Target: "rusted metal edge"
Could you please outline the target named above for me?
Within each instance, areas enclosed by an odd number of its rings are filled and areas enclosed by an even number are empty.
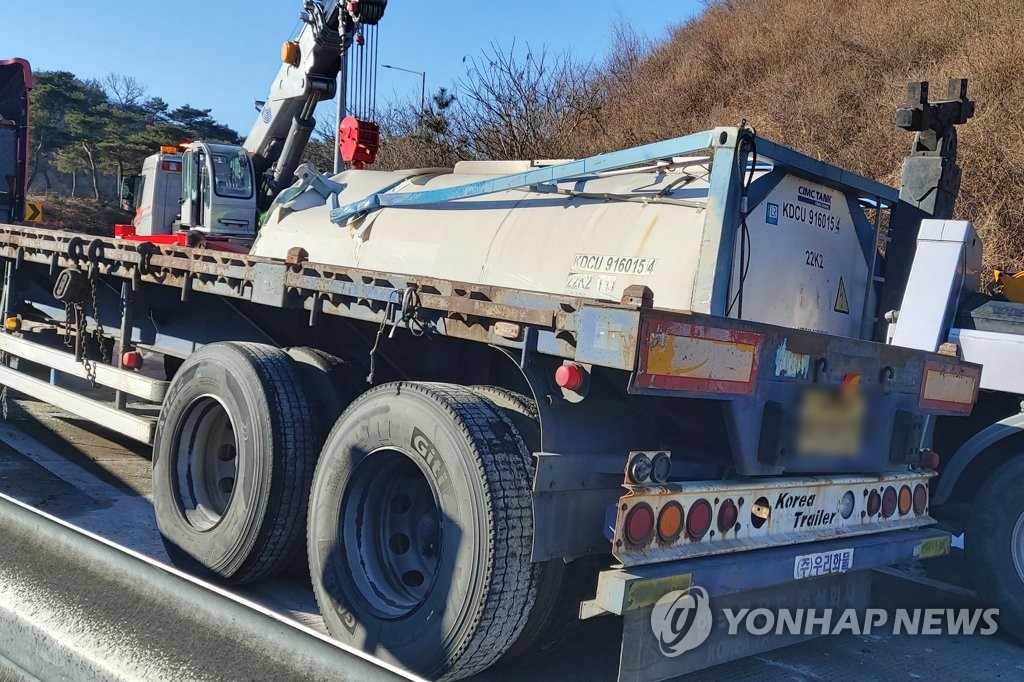
[[[56,270],[75,266],[94,267],[99,274],[180,288],[187,286],[194,291],[252,301],[259,269],[282,268],[282,307],[311,309],[308,300],[329,297],[397,304],[396,295],[411,287],[419,291],[418,304],[420,308],[449,315],[514,322],[574,334],[578,330],[561,326],[575,323],[574,313],[585,305],[618,308],[622,306],[604,301],[410,275],[403,275],[306,262],[290,265],[275,259],[203,249],[125,241],[102,237],[91,238],[74,233],[0,224],[0,257],[46,265]],[[327,314],[334,314],[344,306],[333,305],[322,310]],[[87,254],[91,248],[99,257],[91,261]]]

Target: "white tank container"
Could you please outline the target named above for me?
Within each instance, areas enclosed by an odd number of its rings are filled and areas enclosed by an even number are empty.
[[[683,159],[670,169],[620,171],[558,184],[559,193],[515,190],[416,208],[384,208],[342,226],[331,223],[324,198],[307,190],[288,206],[274,208],[251,250],[254,255],[283,258],[293,246],[306,248],[310,261],[490,285],[618,301],[628,285],[646,285],[653,291],[656,308],[708,312],[709,292],[695,290],[698,260],[715,254],[703,252],[709,174],[708,159]],[[859,335],[861,310],[868,271],[843,193],[789,175],[748,215],[751,259],[744,287],[743,318],[855,337]],[[454,186],[528,170],[535,165],[518,162],[462,162],[451,172],[430,171],[403,180],[403,173],[347,171],[332,178],[345,187],[338,197],[340,205],[350,204],[398,183],[392,192],[413,192]],[[732,264],[733,288],[737,287],[740,235]],[[843,287],[848,305],[836,305],[839,285]],[[819,204],[813,207],[799,198],[808,195]]]

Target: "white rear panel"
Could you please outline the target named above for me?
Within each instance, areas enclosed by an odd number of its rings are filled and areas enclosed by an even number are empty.
[[[844,194],[826,186],[809,182],[795,176],[786,176],[747,217],[750,242],[749,268],[743,289],[743,317],[750,320],[850,337],[858,337],[869,271],[866,258]],[[733,291],[738,284],[741,240],[738,234],[733,277]]]

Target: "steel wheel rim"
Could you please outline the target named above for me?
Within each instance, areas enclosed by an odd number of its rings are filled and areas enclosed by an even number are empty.
[[[219,523],[230,505],[236,485],[238,470],[237,443],[230,414],[224,404],[214,396],[204,395],[194,400],[185,411],[176,440],[176,471],[177,497],[181,512],[192,526],[202,531],[209,530]]]
[[[355,468],[342,505],[340,523],[345,566],[356,587],[355,593],[374,614],[383,619],[398,619],[409,615],[425,602],[436,580],[443,538],[442,516],[433,487],[421,466],[404,451],[384,447],[369,454]]]
[[[1018,519],[1013,530],[1011,537],[1011,547],[1010,549],[1014,564],[1019,579],[1024,583],[1024,513]]]

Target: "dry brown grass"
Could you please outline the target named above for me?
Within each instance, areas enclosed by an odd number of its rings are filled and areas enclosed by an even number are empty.
[[[96,235],[113,236],[113,225],[117,223],[131,223],[131,216],[115,207],[98,202],[90,198],[71,198],[52,194],[29,197],[29,201],[43,204],[43,226],[55,229],[79,232]]]
[[[881,3],[876,0],[732,0],[713,4],[703,16],[677,29],[671,38],[625,74],[619,73],[601,115],[601,128],[579,137],[581,154],[617,148],[747,119],[761,134],[819,158],[890,183],[898,182],[900,165],[912,137],[892,124],[893,109],[904,101],[907,81],[930,80],[941,99],[948,77],[969,77],[971,95],[978,103],[976,118],[959,130],[964,179],[957,214],[974,222],[986,242],[986,264],[1024,268],[1024,79],[1024,3],[1019,0],[907,0]]]
[[[1024,270],[1024,73],[1024,0],[718,0],[694,20],[676,29],[669,40],[652,47],[627,29],[617,32],[610,59],[602,66],[578,65],[567,58],[556,58],[542,76],[526,62],[506,59],[496,45],[484,52],[459,85],[440,140],[409,133],[417,126],[415,114],[405,114],[405,125],[384,125],[389,133],[379,167],[448,164],[459,158],[505,156],[561,158],[599,153],[747,120],[763,135],[815,157],[895,185],[913,136],[893,126],[894,109],[905,102],[908,81],[931,80],[933,99],[943,98],[949,77],[969,77],[971,95],[978,103],[976,117],[960,129],[960,159],[964,174],[957,216],[974,221],[986,243],[986,265]]]

